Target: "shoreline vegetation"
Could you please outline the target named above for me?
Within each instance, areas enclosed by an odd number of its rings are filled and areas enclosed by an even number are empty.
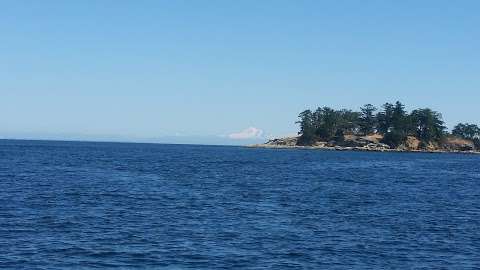
[[[370,104],[364,105],[358,112],[346,109],[336,110],[329,107],[320,107],[314,111],[306,110],[299,114],[299,119],[296,123],[301,127],[297,137],[278,138],[270,140],[263,144],[252,145],[249,147],[269,148],[317,149],[326,150],[349,151],[413,152],[444,153],[473,153],[480,154],[480,129],[476,124],[459,123],[449,133],[445,126],[441,113],[426,108],[416,109],[410,112],[405,111],[405,106],[401,102],[385,103],[380,110]]]

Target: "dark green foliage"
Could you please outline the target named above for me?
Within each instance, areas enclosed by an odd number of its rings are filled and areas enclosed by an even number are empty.
[[[301,135],[298,143],[301,145],[309,145],[313,143],[315,138],[315,127],[314,114],[310,111],[312,110],[306,110],[301,113],[297,116],[301,119],[296,123],[300,124],[300,130],[299,134]]]
[[[390,131],[385,134],[383,139],[382,142],[392,147],[397,147],[403,143],[405,142],[407,136],[405,132],[399,131]]]
[[[377,127],[378,132],[382,134],[387,134],[385,133],[389,132],[393,125],[393,118],[394,108],[393,104],[389,103],[385,103],[382,107],[383,107],[383,111],[382,111],[377,114],[378,128]]]
[[[411,112],[410,118],[414,124],[416,136],[421,140],[422,144],[426,145],[430,142],[438,142],[444,137],[446,128],[442,119],[442,115],[441,114],[430,109],[426,108],[427,109],[418,109]]]
[[[480,138],[474,138],[473,141],[476,149],[480,149]]]
[[[409,135],[411,128],[411,121],[406,111],[405,112],[405,107],[401,102],[397,101],[395,104],[387,103],[383,104],[383,111],[378,113],[377,117],[379,122],[378,127],[379,133],[383,134],[384,136],[383,142],[393,147],[397,147],[406,141],[407,135]]]
[[[452,134],[456,136],[471,140],[473,140],[476,138],[480,138],[480,129],[477,125],[473,124],[464,123],[460,123],[456,125],[452,131]]]
[[[476,149],[480,149],[480,129],[477,125],[473,124],[464,123],[460,123],[456,125],[452,131],[452,135],[454,135],[465,139],[472,140],[474,144]]]
[[[371,104],[365,104],[361,109],[361,114],[359,118],[359,123],[360,131],[365,135],[371,134],[375,132],[377,127],[377,117],[375,116],[375,112],[377,108]]]
[[[361,114],[358,112],[342,109],[344,110],[337,111],[338,117],[337,121],[338,121],[337,129],[335,135],[336,136],[342,136],[346,134],[355,134],[358,132],[359,128],[359,119]]]
[[[397,147],[405,143],[408,136],[414,136],[421,141],[421,145],[425,147],[431,143],[441,143],[446,135],[446,129],[440,113],[427,108],[414,110],[409,114],[402,103],[398,101],[394,103],[386,103],[382,106],[382,110],[375,114],[377,109],[371,104],[364,105],[359,112],[344,109],[342,110],[336,110],[329,107],[320,107],[314,112],[307,110],[303,112],[299,115],[300,132],[299,145],[310,145],[314,143],[318,140],[327,141],[332,140],[341,141],[346,134],[361,135],[367,135],[377,133],[384,135],[382,142],[386,143],[392,147]],[[453,129],[452,134],[456,136],[471,140],[475,143],[476,147],[480,150],[480,128],[474,124],[460,123]]]
[[[337,110],[327,107],[322,107],[313,112],[309,110],[304,111],[299,116],[300,132],[299,145],[308,145],[313,143],[316,139],[327,140],[338,138],[342,138],[344,134],[353,134],[359,131],[359,121],[360,113],[349,110]]]
[[[315,116],[316,124],[315,122],[316,129],[315,134],[320,138],[329,140],[335,136],[340,120],[340,114],[336,111],[331,108],[327,107],[319,108],[315,111]]]
[[[405,132],[406,134],[408,131],[408,127],[409,121],[407,112],[405,111],[405,107],[401,102],[397,101],[393,109],[392,120],[392,125],[393,129],[398,131],[400,130]]]
[[[315,134],[319,138],[323,140],[330,140],[336,137],[344,136],[342,134],[355,133],[358,129],[358,123],[359,113],[348,110],[335,110],[331,108],[327,107],[318,108],[315,113],[315,124],[316,130]]]

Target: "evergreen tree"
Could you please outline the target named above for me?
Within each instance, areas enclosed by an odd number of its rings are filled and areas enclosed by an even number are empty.
[[[467,139],[472,140],[476,138],[480,138],[480,129],[477,125],[473,124],[465,123],[460,123],[456,125],[452,131],[453,135]]]
[[[389,132],[393,125],[393,121],[394,105],[390,103],[386,103],[381,107],[383,107],[383,111],[382,111],[377,114],[378,128],[377,127],[378,132],[382,134],[387,134],[385,133]]]
[[[416,135],[422,142],[425,145],[431,142],[438,142],[444,137],[446,128],[442,119],[442,115],[441,114],[430,109],[426,108],[427,109],[420,109],[414,110],[411,114],[411,118],[413,121],[415,127]]]
[[[317,119],[316,127],[317,127],[316,131],[316,135],[325,140],[329,140],[333,138],[336,134],[339,123],[340,116],[338,112],[333,109],[329,107],[325,107],[317,109],[316,114],[316,121]]]
[[[361,114],[359,118],[359,121],[360,131],[365,135],[371,134],[375,132],[377,127],[377,119],[375,115],[375,110],[376,112],[377,108],[371,104],[367,104],[362,107],[361,108]]]
[[[348,110],[335,110],[329,107],[323,107],[316,110],[313,117],[314,121],[315,130],[315,134],[319,139],[326,140],[330,140],[336,138],[341,138],[345,134],[356,134],[358,131],[358,120],[361,113]]]
[[[383,142],[393,147],[397,147],[406,141],[407,136],[409,132],[409,118],[405,110],[405,106],[401,102],[397,101],[394,105],[390,103],[387,103],[383,105],[384,111],[378,114],[379,124],[379,131],[384,135]]]
[[[338,117],[338,119],[337,130],[335,134],[338,138],[338,136],[342,136],[345,134],[357,134],[360,128],[360,123],[359,119],[362,113],[344,109],[343,110],[337,111]]]
[[[397,147],[405,143],[407,136],[414,136],[421,140],[423,146],[427,145],[432,142],[440,142],[446,134],[443,120],[441,114],[428,108],[422,109],[416,109],[409,114],[402,103],[398,101],[395,103],[386,103],[382,106],[382,110],[375,115],[376,109],[374,105],[368,104],[364,105],[359,112],[345,109],[338,110],[328,107],[319,107],[314,113],[310,110],[306,110],[299,114],[299,121],[295,123],[300,124],[299,141],[299,145],[311,145],[317,140],[329,141],[333,139],[337,141],[342,140],[346,134],[359,135],[366,135],[376,133],[383,134],[383,142],[393,147]],[[460,123],[453,129],[452,134],[473,141],[478,149],[480,149],[480,128],[476,125],[465,123]]]
[[[295,123],[300,124],[300,130],[299,135],[300,135],[298,143],[301,145],[308,145],[313,143],[315,138],[315,126],[313,114],[310,110],[306,110],[299,114],[299,116],[297,116],[301,119]]]
[[[465,123],[460,123],[456,125],[452,131],[452,135],[453,135],[467,139],[468,139],[473,141],[476,148],[476,149],[480,149],[480,129],[477,125],[473,124]]]
[[[400,102],[398,100],[393,108],[392,119],[391,118],[392,123],[392,127],[394,131],[398,132],[407,133],[408,120],[408,116],[406,111],[405,110],[405,106]]]

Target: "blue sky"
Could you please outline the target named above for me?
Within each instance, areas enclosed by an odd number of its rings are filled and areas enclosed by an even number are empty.
[[[442,112],[449,128],[460,120],[479,124],[480,78],[480,32],[479,1],[274,1],[146,1],[92,1],[32,1],[12,0],[0,2],[0,137],[17,138],[47,138],[212,143],[244,143],[243,134],[257,136],[260,141],[267,137],[294,134],[297,130],[296,117],[302,109],[323,106],[357,108],[366,103],[381,104],[387,101],[401,100],[410,108],[429,107]],[[232,132],[234,140],[227,138]],[[249,132],[239,133],[249,127]]]

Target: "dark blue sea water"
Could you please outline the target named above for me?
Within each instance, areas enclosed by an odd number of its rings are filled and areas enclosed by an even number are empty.
[[[253,149],[239,147],[26,141],[5,141],[0,141],[0,269],[110,269],[334,269],[479,269],[480,262],[480,156],[455,154],[376,153]]]

